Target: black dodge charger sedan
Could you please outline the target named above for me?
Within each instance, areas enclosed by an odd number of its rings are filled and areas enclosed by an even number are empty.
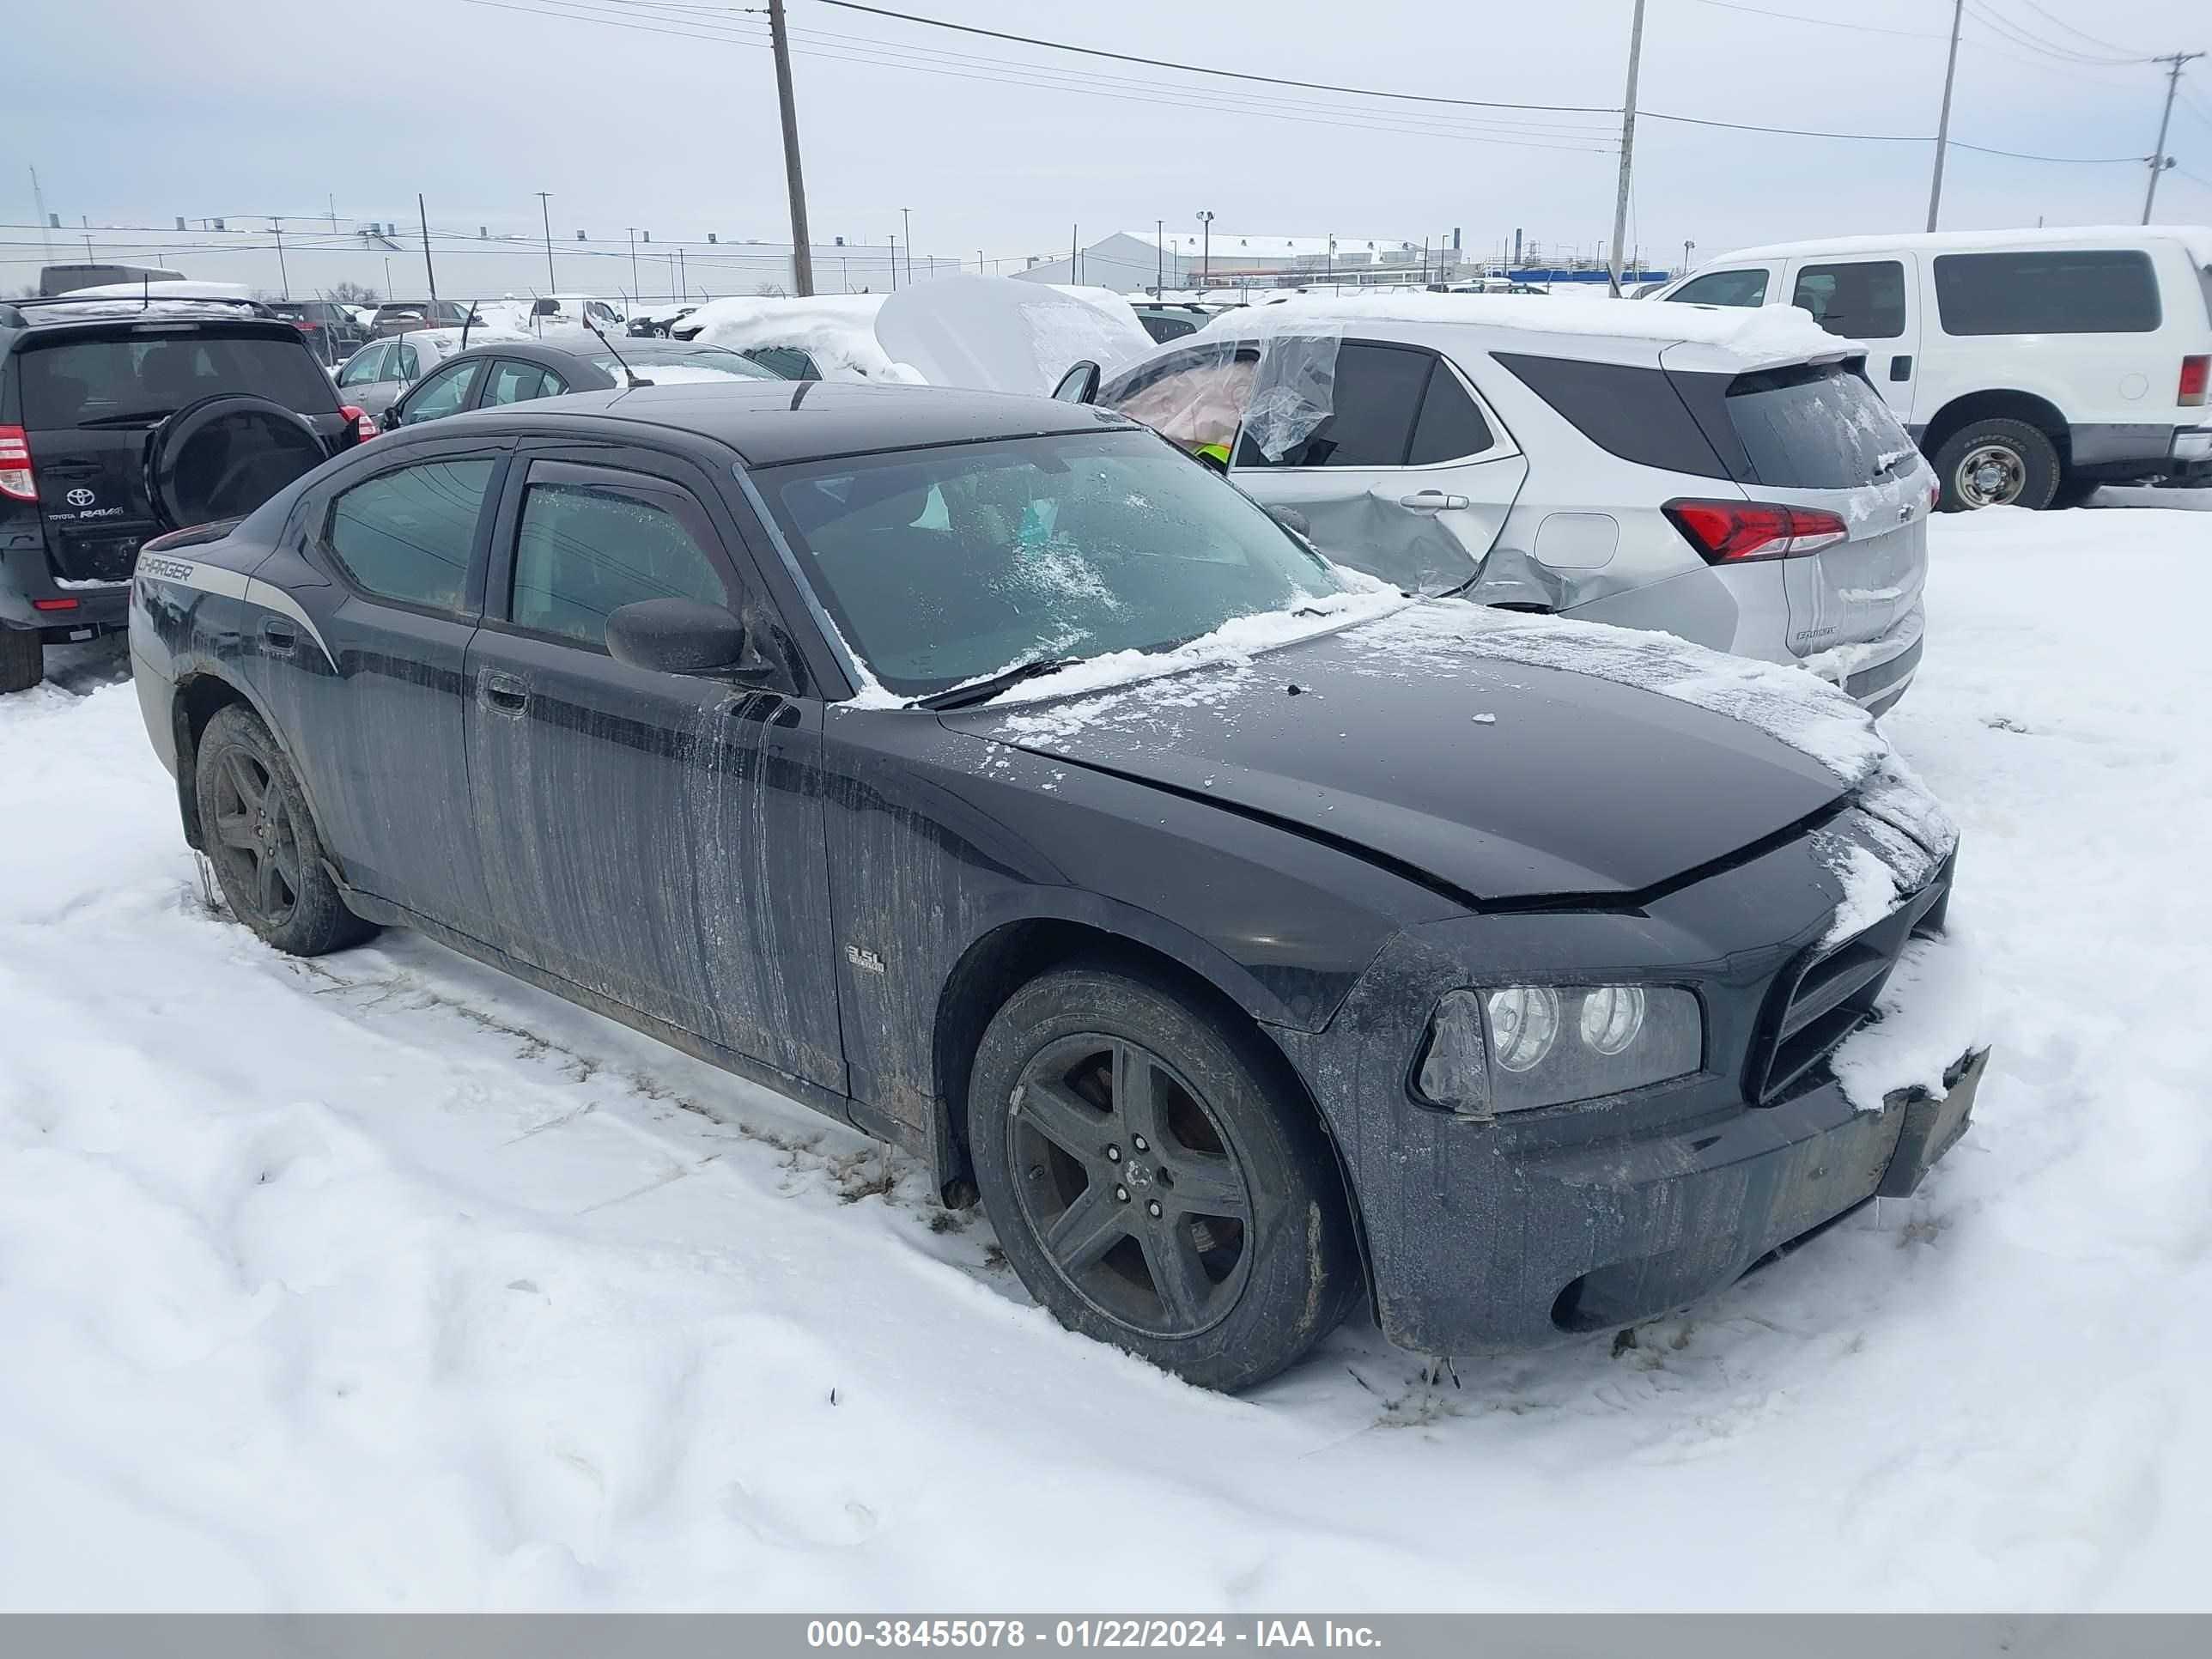
[[[1612,676],[1547,665],[1551,627],[1571,659],[1599,637],[1668,642],[1401,597],[1334,568],[1226,483],[1118,416],[1042,400],[922,388],[769,383],[594,392],[412,427],[327,464],[243,521],[149,543],[135,574],[131,634],[137,691],[183,816],[237,917],[277,950],[314,955],[403,924],[927,1158],[950,1202],[977,1194],[1024,1283],[1065,1323],[1212,1387],[1243,1387],[1291,1364],[1361,1297],[1394,1341],[1431,1352],[1471,1352],[1619,1325],[1681,1305],[1878,1193],[1907,1192],[1962,1130],[1983,1056],[1962,1054],[1942,1089],[1850,1098],[1830,1058],[1868,1020],[1909,937],[1942,926],[1953,833],[1886,775],[1850,775],[1758,726]],[[1863,903],[1869,860],[1890,902]]]

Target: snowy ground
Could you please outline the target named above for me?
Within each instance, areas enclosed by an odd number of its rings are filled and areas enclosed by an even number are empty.
[[[1061,1332],[1024,1302],[980,1222],[937,1209],[915,1169],[811,1115],[402,933],[316,965],[282,960],[209,910],[113,651],[78,653],[55,684],[0,711],[0,1607],[2203,1607],[2212,1531],[2212,1024],[2194,1000],[2212,981],[2212,895],[2203,854],[2212,761],[2202,720],[2212,542],[2212,496],[2107,493],[2107,509],[1938,522],[1927,665],[1891,729],[1964,826],[1955,921],[1979,947],[1998,1045],[1972,1133],[1913,1200],[1885,1202],[1684,1319],[1434,1377],[1365,1328],[1346,1328],[1297,1372],[1242,1401],[1207,1396]]]

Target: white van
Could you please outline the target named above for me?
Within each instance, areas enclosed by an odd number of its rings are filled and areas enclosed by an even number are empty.
[[[1946,509],[2008,504],[2034,507],[2078,503],[2100,483],[2152,479],[2212,485],[2212,410],[2207,408],[2208,368],[2212,368],[2212,228],[2123,227],[1858,237],[1742,249],[1665,287],[1652,300],[1723,306],[1797,305],[1832,333],[1868,343],[1868,374],[1936,468]]]

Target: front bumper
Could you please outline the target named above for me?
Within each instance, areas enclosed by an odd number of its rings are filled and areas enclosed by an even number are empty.
[[[1276,1033],[1329,1121],[1359,1210],[1378,1319],[1391,1341],[1421,1352],[1471,1353],[1528,1347],[1662,1314],[1726,1286],[1768,1255],[1878,1194],[1907,1194],[1963,1131],[1986,1058],[1983,1050],[1962,1054],[1940,1100],[1900,1090],[1869,1111],[1854,1105],[1816,1054],[1782,1066],[1796,1043],[1782,1018],[1823,966],[1864,946],[1887,955],[1860,994],[1871,1009],[1896,956],[1916,927],[1939,926],[1948,867],[1888,920],[1832,950],[1823,943],[1840,890],[1814,845],[1818,835],[1799,838],[1675,891],[1611,911],[1494,914],[1407,931],[1389,945],[1322,1034]],[[1705,1010],[1705,1066],[1696,1076],[1622,1096],[1480,1121],[1436,1109],[1413,1098],[1408,1073],[1436,997],[1468,979],[1472,962],[1487,981],[1689,983]]]

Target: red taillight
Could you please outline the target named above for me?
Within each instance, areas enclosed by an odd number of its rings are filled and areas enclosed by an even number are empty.
[[[2208,377],[2212,375],[2212,356],[2196,355],[2183,357],[2179,378],[2178,402],[2184,406],[2203,406],[2207,401]]]
[[[72,596],[61,598],[35,599],[32,601],[33,608],[41,611],[64,611],[76,609],[79,605],[79,600]]]
[[[1802,556],[1847,539],[1849,530],[1841,517],[1824,510],[1778,505],[1705,501],[1676,501],[1662,510],[1708,562],[1717,565]]]
[[[366,441],[377,436],[380,429],[373,417],[358,406],[346,405],[342,407],[341,413],[354,427],[356,442]]]
[[[0,495],[15,501],[33,501],[38,497],[25,429],[19,426],[0,426]]]
[[[301,332],[313,332],[320,325],[312,319],[300,319],[295,320],[295,327]]]

